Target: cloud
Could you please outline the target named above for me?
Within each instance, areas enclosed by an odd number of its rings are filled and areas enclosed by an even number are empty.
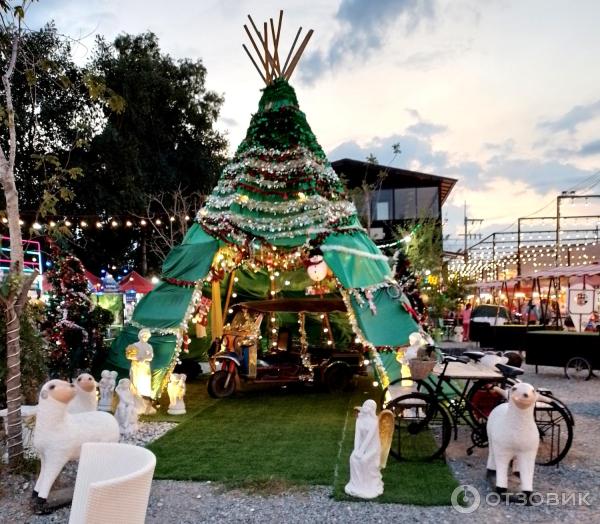
[[[236,119],[228,117],[220,117],[220,121],[224,124],[229,127],[235,127],[239,125],[238,121]]]
[[[513,149],[514,141],[509,139],[499,144],[485,144],[484,148],[497,153],[484,163],[469,159],[457,160],[447,151],[435,149],[434,144],[429,138],[404,133],[383,137],[378,137],[366,142],[346,141],[329,152],[330,161],[345,158],[363,160],[372,153],[382,165],[389,165],[393,157],[392,145],[398,143],[403,153],[390,164],[396,167],[459,179],[443,209],[443,215],[448,221],[445,227],[445,234],[450,234],[451,238],[445,245],[448,249],[458,249],[462,244],[457,235],[462,226],[463,204],[467,202],[469,216],[484,219],[480,232],[484,235],[504,229],[518,218],[537,211],[547,203],[550,207],[544,209],[543,213],[552,214],[555,198],[559,191],[568,189],[593,175],[592,171],[578,168],[571,164],[557,159],[535,159],[514,157]],[[590,149],[600,148],[600,143],[590,143]],[[412,116],[420,118],[418,112],[410,109]]]
[[[547,130],[551,132],[557,132],[566,131],[570,133],[575,133],[579,125],[594,119],[600,115],[600,100],[586,105],[578,105],[574,107],[562,116],[555,120],[549,120],[543,121],[538,124],[539,128]]]
[[[407,131],[413,134],[422,136],[429,137],[436,134],[442,133],[448,130],[447,126],[434,124],[429,122],[421,121],[408,127]]]
[[[503,142],[499,143],[492,143],[488,142],[483,144],[483,148],[488,151],[498,154],[508,155],[512,154],[515,148],[515,141],[512,139],[508,139]]]
[[[450,162],[446,152],[434,151],[429,141],[413,135],[405,134],[396,134],[382,138],[377,137],[361,145],[355,141],[346,141],[330,151],[328,156],[331,161],[346,158],[364,160],[370,155],[374,155],[382,165],[387,165],[420,171],[427,171],[438,172],[447,168]],[[399,143],[402,154],[394,159],[393,145]]]
[[[311,83],[326,70],[334,69],[345,60],[365,60],[383,46],[388,31],[398,20],[402,21],[405,34],[409,34],[425,20],[432,20],[435,16],[435,5],[437,0],[379,0],[375,3],[363,0],[342,0],[335,18],[339,22],[340,28],[332,39],[327,49],[311,53],[304,59],[301,77],[306,83]]]
[[[589,156],[596,155],[600,154],[600,140],[597,140],[584,144],[578,152],[578,156]]]

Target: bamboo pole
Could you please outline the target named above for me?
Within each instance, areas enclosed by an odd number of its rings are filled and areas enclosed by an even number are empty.
[[[226,318],[228,313],[229,305],[232,292],[234,283],[235,274],[235,270],[233,270],[230,274],[227,291],[226,294],[225,304],[223,310],[223,318]]]
[[[223,334],[223,323],[221,307],[220,281],[213,281],[212,286],[211,323],[211,335],[213,340],[218,337],[221,338]]]
[[[251,55],[245,44],[241,44],[256,69],[262,80],[267,84],[267,80]]]
[[[289,61],[291,57],[298,39],[302,30],[301,26],[298,30],[287,57],[282,71],[283,71],[283,75],[285,76],[287,66]]]
[[[266,62],[263,61],[262,55],[250,31],[247,26],[247,25],[244,24],[244,28],[251,42],[256,53],[260,60],[261,64],[262,67],[266,70],[267,70],[267,66]],[[266,80],[261,71],[259,69],[259,72],[265,81],[266,83]],[[250,57],[250,53],[248,53],[249,55]]]
[[[314,32],[311,28],[307,34],[304,39],[301,45],[289,66],[289,69],[287,69],[284,77],[288,82],[307,44],[311,37]]]
[[[259,41],[263,46],[266,50],[266,54],[265,58],[267,62],[267,65],[270,65],[274,69],[274,65],[273,60],[266,46],[260,31],[258,29],[251,16],[247,15],[248,18],[256,34]],[[265,22],[265,26],[266,28],[266,24]]]

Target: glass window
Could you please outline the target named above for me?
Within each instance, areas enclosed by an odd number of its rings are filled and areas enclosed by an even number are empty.
[[[438,187],[421,187],[417,189],[417,218],[435,218],[439,217],[439,212]]]
[[[372,198],[373,200],[373,220],[381,221],[386,220],[391,220],[393,216],[393,190],[389,189],[381,189],[373,192]]]
[[[394,190],[394,218],[397,220],[417,218],[416,192],[416,188],[402,188]]]

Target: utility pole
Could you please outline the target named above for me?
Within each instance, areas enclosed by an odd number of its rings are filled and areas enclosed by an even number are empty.
[[[464,260],[466,264],[468,261],[468,239],[473,238],[479,238],[482,236],[478,234],[474,235],[469,233],[469,225],[475,223],[482,223],[483,219],[468,218],[467,213],[467,205],[465,200],[464,205],[464,235],[463,233],[464,239]]]

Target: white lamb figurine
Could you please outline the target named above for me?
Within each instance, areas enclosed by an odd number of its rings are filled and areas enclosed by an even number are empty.
[[[117,422],[111,414],[96,411],[70,414],[67,410],[68,403],[76,396],[76,385],[60,380],[54,379],[44,384],[40,392],[34,434],[34,446],[38,451],[41,458],[41,470],[34,488],[34,496],[39,505],[44,505],[54,481],[68,461],[78,459],[80,454],[82,444],[86,442],[119,442],[119,430]]]
[[[138,408],[136,398],[132,390],[132,386],[129,379],[125,378],[120,380],[115,390],[119,398],[119,401],[116,409],[115,416],[118,422],[121,434],[127,437],[133,435],[138,429]]]
[[[499,388],[495,389],[508,397],[508,402],[500,404],[492,410],[487,421],[487,432],[489,444],[489,451],[487,465],[488,478],[496,473],[496,491],[501,494],[507,491],[509,462],[514,459],[517,464],[520,475],[520,486],[528,501],[533,488],[533,480],[535,461],[540,439],[539,432],[534,419],[534,412],[536,401],[546,399],[537,393],[533,386],[527,383],[518,383],[507,392]]]
[[[72,401],[68,403],[67,410],[70,413],[80,413],[92,411],[97,411],[98,401],[96,388],[97,384],[92,375],[85,373],[79,375],[75,382],[76,394]]]
[[[117,372],[115,371],[103,370],[101,374],[101,379],[98,385],[100,396],[98,407],[99,410],[108,412],[112,412],[113,406],[113,397],[116,384]]]
[[[169,407],[167,412],[172,415],[179,415],[186,414],[186,410],[184,401],[186,374],[180,374],[172,373],[170,377],[170,381],[167,387],[167,391],[169,396],[170,402]]]

